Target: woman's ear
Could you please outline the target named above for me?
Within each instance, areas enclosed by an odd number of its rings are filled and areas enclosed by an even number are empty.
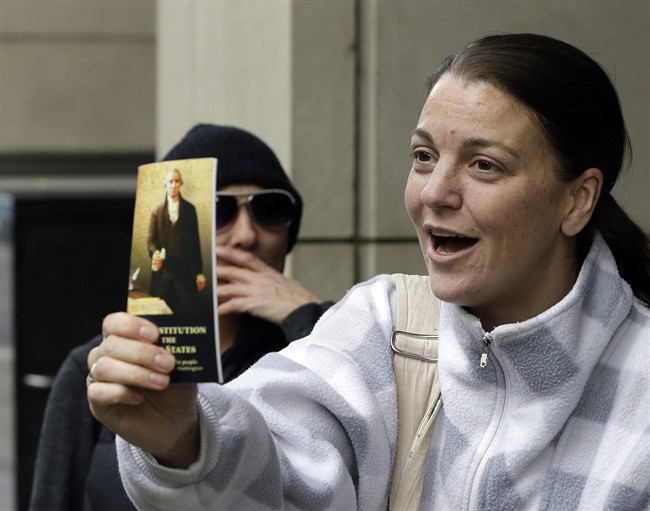
[[[603,180],[603,174],[598,168],[589,168],[583,172],[580,176],[569,183],[569,189],[570,197],[568,210],[561,226],[563,234],[572,237],[577,235],[587,224],[591,218],[602,190]]]

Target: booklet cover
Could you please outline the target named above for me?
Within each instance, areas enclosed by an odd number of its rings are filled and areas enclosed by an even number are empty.
[[[127,306],[127,312],[144,317],[158,325],[160,332],[160,344],[176,357],[177,365],[171,376],[171,382],[223,382],[219,341],[218,318],[216,314],[215,243],[215,198],[217,160],[212,157],[151,163],[139,166],[138,170],[131,254],[131,262]]]

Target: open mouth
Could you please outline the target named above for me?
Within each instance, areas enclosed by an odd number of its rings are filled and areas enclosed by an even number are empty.
[[[441,254],[453,254],[469,248],[477,243],[478,239],[457,235],[459,236],[450,236],[432,235],[434,250]]]

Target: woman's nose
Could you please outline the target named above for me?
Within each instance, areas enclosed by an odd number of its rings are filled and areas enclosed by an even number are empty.
[[[458,209],[462,203],[462,196],[458,169],[454,166],[452,162],[447,163],[441,159],[437,163],[435,169],[430,173],[428,181],[421,193],[420,197],[423,204],[432,209],[439,209],[443,208]]]

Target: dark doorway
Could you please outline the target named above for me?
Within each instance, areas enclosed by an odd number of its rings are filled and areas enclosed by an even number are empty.
[[[65,157],[70,166],[58,160],[56,171],[43,173],[43,164],[33,166],[41,171],[12,173],[22,183],[13,198],[13,256],[15,373],[16,496],[19,511],[28,509],[35,458],[44,410],[51,382],[63,360],[72,348],[85,342],[100,332],[103,317],[112,311],[125,310],[127,291],[135,189],[105,187],[97,171],[106,169],[106,158],[100,166],[95,159]],[[122,175],[127,182],[136,175],[137,165],[152,161],[153,154],[114,159],[110,183]],[[30,180],[35,186],[44,174],[51,183],[59,183],[52,189],[35,190],[29,187]],[[3,182],[11,182],[6,179],[6,165],[2,174]],[[77,173],[79,168],[96,170]],[[68,191],[65,183],[75,184]]]

